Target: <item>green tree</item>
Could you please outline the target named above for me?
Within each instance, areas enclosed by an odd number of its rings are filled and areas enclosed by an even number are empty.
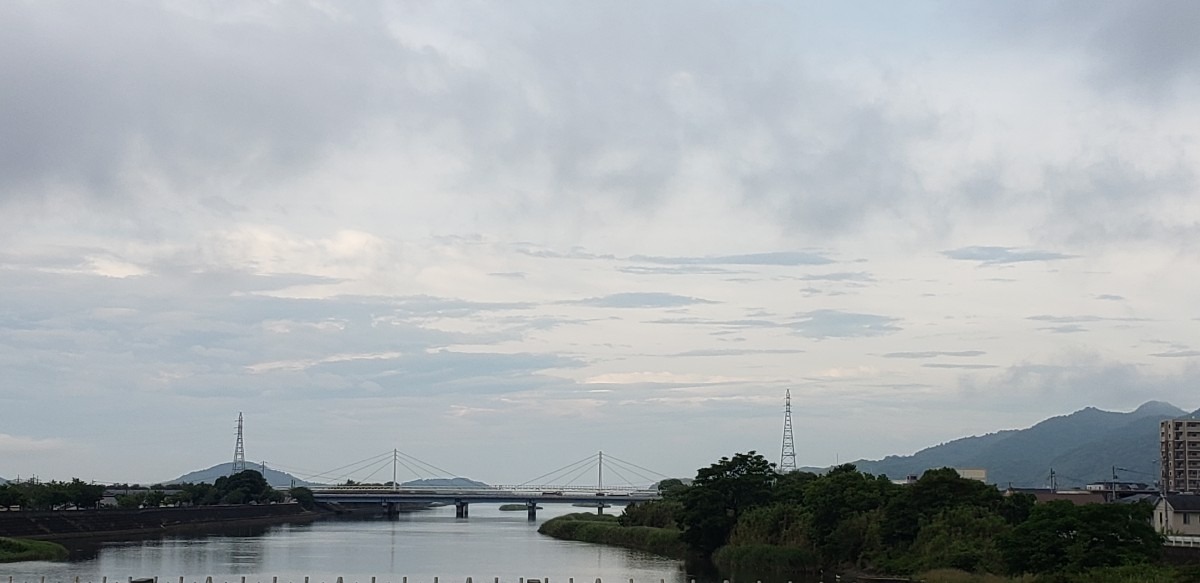
[[[902,488],[888,502],[882,527],[883,541],[890,545],[906,545],[915,539],[921,526],[946,509],[959,506],[966,506],[994,510],[1001,506],[1003,497],[995,487],[976,480],[962,478],[951,467],[926,471],[917,481]]]
[[[911,547],[910,554],[914,562],[915,570],[923,571],[941,568],[953,568],[971,572],[985,572],[998,573],[1004,570],[1003,558],[996,542],[998,538],[1012,528],[999,514],[987,509],[969,505],[953,505],[939,512],[923,525]]]
[[[1093,504],[1077,506],[1068,501],[1051,501],[1034,507],[1029,519],[999,538],[998,544],[1010,573],[1080,572],[1096,568],[1148,563],[1158,559],[1162,552],[1162,538],[1149,523],[1154,511],[1149,504]]]
[[[707,555],[724,545],[742,513],[752,508],[770,503],[773,485],[777,477],[773,464],[757,453],[751,451],[744,454],[737,454],[730,458],[723,457],[715,464],[699,470],[693,483],[682,496],[682,510],[679,517],[679,525],[682,530],[681,539],[691,547]]]
[[[775,485],[773,497],[776,502],[795,504],[802,504],[804,500],[804,491],[808,483],[816,479],[818,475],[808,472],[794,471],[778,475]]]
[[[0,486],[0,507],[4,507],[7,511],[14,507],[18,507],[23,506],[26,502],[24,492],[19,488],[12,484],[4,484]]]
[[[627,505],[622,513],[618,518],[618,523],[622,526],[642,526],[660,528],[675,528],[683,507],[681,501],[669,499],[664,499]]]
[[[71,504],[78,508],[96,508],[103,496],[105,489],[104,485],[88,484],[74,477],[65,487],[67,493]]]
[[[872,534],[862,516],[882,508],[887,501],[898,493],[901,487],[892,483],[884,476],[877,477],[859,472],[853,464],[844,464],[834,468],[824,475],[807,483],[803,494],[805,507],[809,513],[809,535],[827,564],[856,563],[867,545],[866,539],[852,540],[855,536],[865,536]]]
[[[312,510],[315,506],[315,497],[313,491],[306,487],[294,487],[289,490],[289,496],[298,503],[306,510]]]

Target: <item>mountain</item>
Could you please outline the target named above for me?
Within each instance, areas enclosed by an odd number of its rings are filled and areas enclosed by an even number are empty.
[[[226,462],[209,468],[192,472],[165,483],[214,483],[217,478],[232,474],[233,462]],[[317,485],[298,478],[289,474],[266,467],[264,477],[273,488],[289,488],[293,486],[310,486]],[[247,468],[262,472],[262,467],[251,465]]]
[[[0,478],[0,485],[3,485],[8,483],[8,481],[6,479],[2,478]]]
[[[453,478],[443,478],[423,479],[413,480],[399,484],[405,487],[428,488],[456,488],[471,489],[490,488],[488,484],[466,478],[457,477]]]
[[[929,468],[950,467],[987,469],[989,482],[1005,487],[1044,487],[1049,485],[1049,474],[1053,469],[1059,486],[1081,486],[1090,482],[1112,479],[1115,471],[1118,479],[1152,484],[1158,479],[1159,423],[1163,419],[1189,416],[1187,412],[1167,403],[1152,401],[1129,413],[1110,412],[1089,407],[1068,415],[1050,418],[1025,429],[1004,431],[959,439],[922,450],[910,456],[890,456],[880,460],[862,460],[853,462],[860,471],[897,478],[913,474],[919,475]]]

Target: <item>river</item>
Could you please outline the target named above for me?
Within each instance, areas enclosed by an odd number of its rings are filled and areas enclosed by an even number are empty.
[[[523,577],[566,583],[570,577],[579,583],[594,583],[598,577],[605,583],[659,583],[684,583],[689,579],[682,562],[626,549],[553,539],[536,533],[538,524],[553,516],[587,510],[564,505],[549,505],[538,512],[538,521],[528,522],[525,511],[501,512],[496,505],[474,504],[467,519],[455,519],[453,506],[402,514],[398,520],[320,520],[312,523],[283,525],[203,535],[172,536],[129,542],[111,542],[88,546],[68,541],[64,544],[73,550],[73,558],[67,563],[31,562],[0,564],[0,583],[40,582],[44,575],[47,583],[100,582],[104,576],[111,582],[124,583],[128,578],[159,577],[160,583],[173,583],[183,576],[188,583],[203,582],[210,575],[215,583],[239,583],[244,575],[248,583],[290,582],[333,583],[342,576],[345,583],[393,582],[428,583],[464,583],[468,576],[476,583],[492,583],[497,576],[504,583],[515,583]]]

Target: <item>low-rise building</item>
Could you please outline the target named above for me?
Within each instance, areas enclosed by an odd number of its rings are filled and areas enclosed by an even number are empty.
[[[1200,536],[1200,495],[1184,494],[1169,494],[1161,497],[1155,507],[1154,523],[1159,532],[1169,535]]]

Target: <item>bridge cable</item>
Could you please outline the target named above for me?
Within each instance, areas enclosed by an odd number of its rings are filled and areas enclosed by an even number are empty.
[[[585,474],[589,473],[597,464],[592,464],[587,466],[582,467],[579,471],[572,476],[570,480],[562,485],[566,486],[570,486],[577,480]]]
[[[625,480],[625,484],[629,486],[634,486],[634,484],[626,477],[622,474],[613,466],[609,466],[608,469],[612,472],[617,474],[620,478]]]
[[[597,457],[596,453],[581,460],[569,464],[565,466],[529,480],[517,485],[522,486],[528,485],[536,481],[556,474],[563,473],[568,470],[572,471],[575,466],[593,461]]]
[[[615,457],[610,454],[605,457],[607,457],[620,463],[625,464],[644,471],[664,479],[668,479],[671,477],[655,471],[621,459]]]

